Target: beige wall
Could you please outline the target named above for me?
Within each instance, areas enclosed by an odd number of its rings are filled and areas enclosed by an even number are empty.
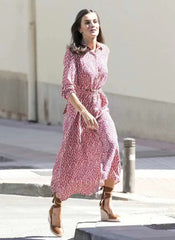
[[[141,1],[131,0],[125,1],[121,0],[79,1],[69,1],[71,0],[59,1],[56,0],[52,1],[37,1],[38,49],[38,74],[40,81],[55,83],[60,83],[62,76],[62,60],[65,49],[65,45],[70,41],[70,27],[74,20],[76,13],[81,9],[86,7],[96,9],[101,17],[102,26],[105,35],[106,41],[111,50],[109,61],[109,81],[104,88],[107,92],[153,100],[175,103],[175,96],[174,92],[175,84],[174,80],[175,72],[174,64],[175,60],[175,32],[171,30],[174,28],[175,14],[175,3],[173,0],[165,1],[155,0],[153,1],[149,0]]]
[[[27,72],[27,7],[25,1],[17,0],[0,0],[0,36],[1,34],[0,40],[1,44],[0,45],[0,70],[7,71],[25,73]]]
[[[27,9],[25,1],[17,0],[1,0],[0,3],[0,67],[0,117],[3,117],[19,119],[27,119],[27,60]]]
[[[174,66],[175,58],[175,32],[173,31],[175,18],[175,0],[144,0],[140,1],[136,0],[59,0],[36,0],[36,26],[37,80],[38,112],[38,119],[40,122],[53,124],[62,123],[63,119],[62,113],[65,105],[64,101],[60,96],[63,66],[62,63],[66,45],[70,40],[70,28],[78,11],[83,8],[95,9],[99,14],[101,18],[101,23],[107,44],[110,48],[109,69],[109,77],[104,89],[109,98],[110,102],[111,114],[116,124],[119,133],[130,136],[158,139],[167,139],[167,141],[175,141],[175,136],[171,133],[175,132],[175,127],[174,123],[175,115],[175,96],[174,92],[175,86],[175,70]],[[22,112],[27,118],[27,101],[28,49],[27,39],[28,33],[28,2],[31,0],[1,0],[0,9],[0,28],[1,34],[0,57],[0,88],[6,88],[12,95],[6,93],[6,99],[3,95],[3,91],[1,89],[0,102],[0,116],[2,116],[1,111],[1,104],[3,101],[3,111]],[[14,87],[19,90],[18,85],[25,88],[15,106],[12,107],[13,98],[20,94],[19,91],[13,92]],[[24,101],[25,107],[18,107],[20,101]],[[25,81],[26,85],[21,85],[21,81]],[[4,80],[8,77],[8,81]]]
[[[110,79],[112,82],[106,89],[110,92],[153,100],[175,103],[175,97],[174,92],[175,82],[173,81],[175,74],[174,61],[175,63],[175,33],[173,30],[173,23],[175,20],[175,1],[145,0],[147,1],[113,1],[114,3],[112,8],[112,21],[115,22],[115,28],[112,23],[107,35],[109,38],[109,44],[111,47],[110,72]],[[110,11],[109,4],[107,9],[104,10],[108,15]],[[107,21],[111,21],[110,17]]]
[[[70,41],[70,27],[74,19],[77,12],[81,9],[86,7],[95,9],[99,12],[106,40],[111,50],[109,61],[109,80],[104,89],[108,92],[154,100],[175,103],[175,96],[174,92],[175,84],[174,80],[175,72],[174,64],[175,60],[175,32],[172,31],[175,18],[175,3],[173,0],[165,1],[155,0],[135,1],[107,0],[93,1],[76,1],[40,0],[36,1],[37,11],[37,48],[38,80],[42,82],[55,83],[61,83],[62,73],[62,60],[65,49],[65,45]],[[15,0],[1,0],[0,13],[2,21],[0,21],[1,36],[0,55],[0,70],[27,73],[27,1]]]

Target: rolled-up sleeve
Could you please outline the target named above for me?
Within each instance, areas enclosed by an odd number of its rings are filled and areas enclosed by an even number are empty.
[[[68,99],[70,94],[74,92],[75,92],[74,85],[75,80],[76,76],[76,69],[75,58],[75,54],[74,54],[69,50],[71,49],[67,49],[65,54],[63,64],[64,62],[64,67],[62,83],[62,97],[66,99],[66,100]]]

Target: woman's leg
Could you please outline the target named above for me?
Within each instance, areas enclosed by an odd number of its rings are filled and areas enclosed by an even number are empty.
[[[101,169],[101,175],[102,179],[106,179],[104,183],[104,187],[102,197],[104,199],[102,202],[102,209],[106,210],[109,214],[113,215],[112,217],[114,220],[114,213],[113,213],[111,204],[112,200],[112,191],[114,187],[115,183],[119,182],[120,174],[120,164],[119,149],[117,132],[115,126],[115,125],[109,113],[110,112],[104,112],[98,120],[99,128],[98,132],[99,136],[99,140],[100,139],[102,143],[102,147],[101,164],[102,168]]]
[[[55,226],[63,227],[62,226],[62,220],[61,222],[62,214],[62,208],[61,207],[59,208],[53,208],[52,220],[52,224]],[[59,196],[60,195],[56,194],[56,197],[59,198]]]
[[[108,186],[113,187],[114,185],[114,178],[116,183],[119,182],[120,174],[120,160],[119,151],[118,138],[116,130],[115,125],[109,113],[108,112],[104,112],[98,120],[99,128],[98,132],[99,139],[101,142],[101,178],[103,179],[107,179],[105,183]]]
[[[116,214],[113,213],[111,205],[112,196],[112,192],[114,188],[115,181],[113,179],[109,178],[105,180],[105,183],[103,187],[103,190],[100,203],[101,219],[103,221],[115,221],[119,222],[120,220],[120,216]]]
[[[113,213],[111,205],[112,199],[112,197],[108,198],[106,198],[104,202],[104,209],[108,211],[109,213]],[[115,181],[112,179],[109,179],[105,180],[105,182],[104,186],[106,187],[110,187],[108,188],[114,189]]]
[[[113,179],[108,179],[106,180],[105,181],[105,186],[107,187],[114,188],[115,182]]]
[[[52,233],[59,237],[62,237],[64,231],[63,230],[61,222],[61,205],[62,203],[58,196],[54,193],[52,194],[53,198],[52,202],[54,203],[51,207],[49,211],[49,216],[48,218],[50,226],[50,231],[51,229]]]

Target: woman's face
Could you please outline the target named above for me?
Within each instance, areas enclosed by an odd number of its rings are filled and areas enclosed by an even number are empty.
[[[99,25],[98,18],[95,12],[91,12],[87,14],[82,17],[81,22],[81,26],[79,30],[81,34],[82,33],[84,41],[85,40],[89,40],[93,38],[98,36],[99,32]]]

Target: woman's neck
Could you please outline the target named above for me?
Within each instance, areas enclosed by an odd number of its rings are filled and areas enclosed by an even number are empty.
[[[97,39],[95,38],[91,39],[83,39],[83,40],[85,43],[90,49],[95,51],[96,49],[97,43]]]

